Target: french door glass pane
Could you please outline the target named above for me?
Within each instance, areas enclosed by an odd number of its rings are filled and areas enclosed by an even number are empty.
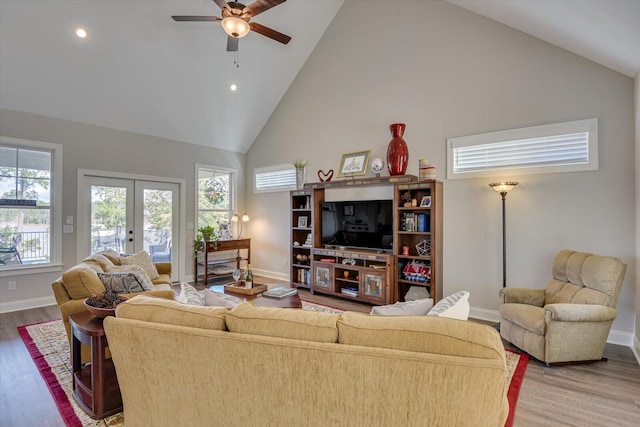
[[[151,256],[153,262],[167,261],[171,261],[172,242],[171,238],[172,234],[172,223],[173,191],[168,190],[144,189],[144,201],[143,234],[144,248]]]
[[[92,185],[91,190],[91,252],[93,253],[109,249],[121,253],[125,251],[126,225],[126,211],[127,189],[123,187],[100,186]]]

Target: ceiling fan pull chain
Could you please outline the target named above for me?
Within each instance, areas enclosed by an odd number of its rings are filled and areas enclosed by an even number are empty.
[[[235,64],[238,69],[239,67],[239,53],[237,50],[234,54],[234,64]]]

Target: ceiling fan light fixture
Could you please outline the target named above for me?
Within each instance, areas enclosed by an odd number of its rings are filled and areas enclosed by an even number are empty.
[[[241,38],[245,36],[249,33],[250,29],[249,23],[242,19],[234,16],[226,17],[222,20],[222,26],[225,32],[230,36],[237,38]]]

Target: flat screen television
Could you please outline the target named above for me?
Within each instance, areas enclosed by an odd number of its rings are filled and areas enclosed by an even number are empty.
[[[322,207],[322,242],[325,247],[342,247],[354,249],[359,248],[388,252],[392,252],[393,232],[393,200],[359,200],[357,201],[345,201],[323,202]]]

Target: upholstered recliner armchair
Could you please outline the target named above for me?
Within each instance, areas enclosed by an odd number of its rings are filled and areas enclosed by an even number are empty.
[[[617,314],[615,308],[627,266],[617,258],[563,249],[555,258],[552,269],[553,278],[544,289],[504,288],[499,292],[505,299],[499,310],[501,315],[500,332],[503,338],[548,365],[556,363],[602,360],[605,344],[612,324]]]

